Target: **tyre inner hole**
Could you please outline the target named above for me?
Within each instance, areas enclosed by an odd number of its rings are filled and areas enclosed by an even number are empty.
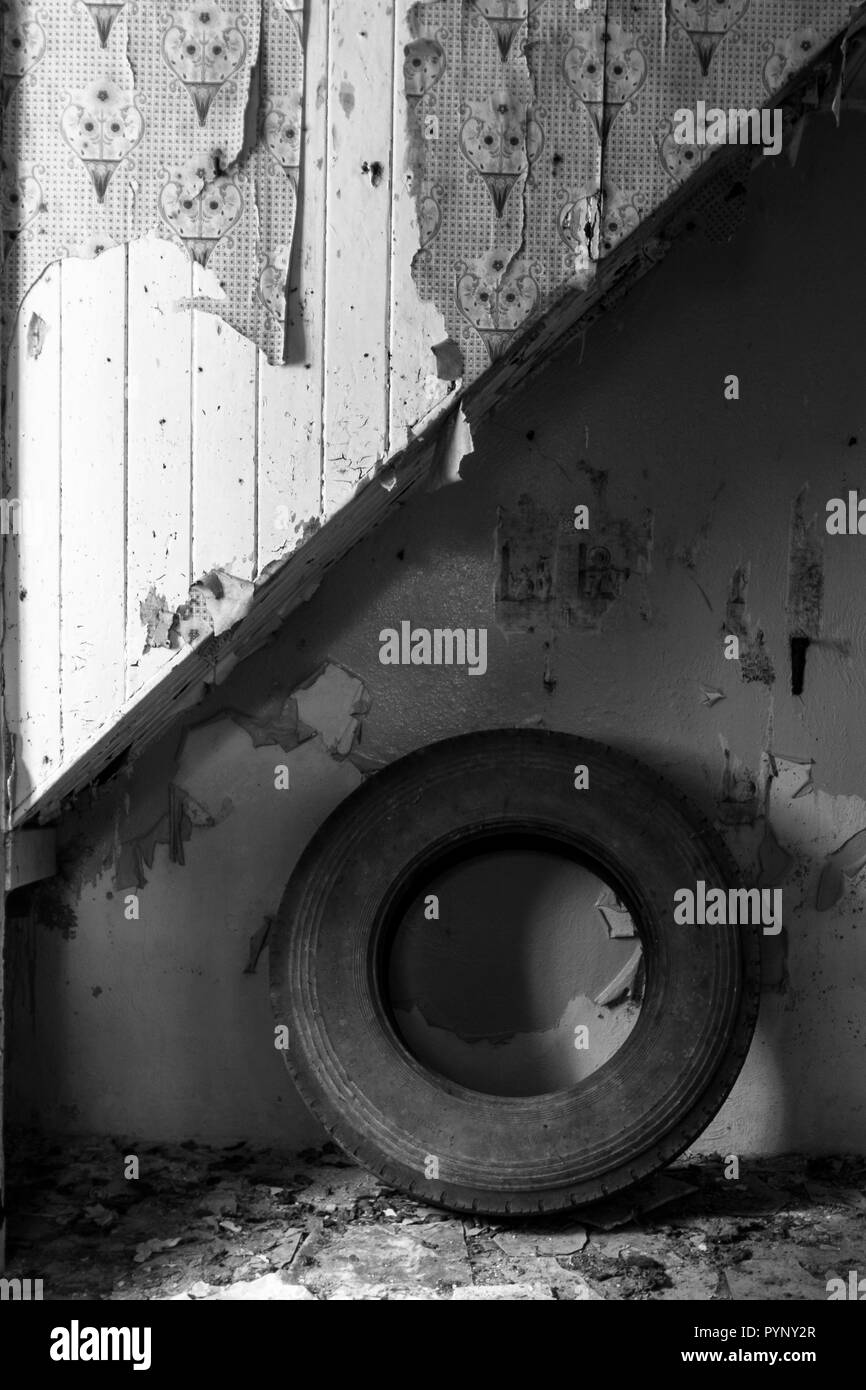
[[[556,850],[508,847],[481,851],[428,873],[396,920],[384,969],[383,985],[395,1028],[407,1049],[423,1066],[469,1089],[499,1096],[534,1096],[569,1088],[596,1070],[621,1047],[638,1020],[643,983],[643,955],[634,922],[612,887],[587,866]]]

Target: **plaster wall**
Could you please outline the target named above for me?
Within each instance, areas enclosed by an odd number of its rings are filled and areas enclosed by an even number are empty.
[[[865,1150],[866,1112],[862,1087],[866,882],[855,837],[866,828],[866,592],[862,583],[866,538],[825,533],[825,502],[865,483],[866,434],[861,329],[866,302],[860,231],[866,211],[866,124],[852,111],[837,131],[829,114],[810,121],[795,160],[765,160],[750,179],[745,222],[727,245],[687,238],[570,352],[555,360],[477,434],[460,482],[415,501],[350,554],[274,639],[185,717],[185,724],[62,820],[64,879],[10,925],[9,1119],[50,1129],[231,1142],[244,1138],[302,1148],[322,1136],[292,1091],[274,1044],[263,955],[251,971],[259,934],[312,830],[375,767],[436,739],[480,728],[537,722],[622,747],[686,791],[717,824],[751,881],[784,888],[785,933],[765,942],[765,990],[757,1037],[734,1092],[697,1147],[724,1153]],[[488,671],[473,679],[465,668],[382,666],[379,632],[406,619],[417,627],[488,628]],[[809,637],[802,694],[791,694],[791,637]],[[740,633],[741,662],[724,660],[724,633]],[[576,505],[589,507],[589,530],[582,538],[572,524]],[[724,398],[727,375],[739,376],[739,400]],[[126,919],[128,894],[137,894],[139,919]],[[289,769],[289,788],[276,786],[279,766]]]

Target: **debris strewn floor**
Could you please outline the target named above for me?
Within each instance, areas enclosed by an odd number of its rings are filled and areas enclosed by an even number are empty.
[[[630,1193],[566,1216],[531,1222],[459,1217],[403,1197],[331,1149],[292,1157],[243,1144],[217,1150],[200,1145],[125,1145],[109,1140],[48,1142],[30,1138],[13,1152],[8,1191],[8,1276],[42,1278],[45,1299],[336,1300],[765,1300],[826,1300],[828,1279],[866,1268],[866,1160],[859,1158],[744,1160],[738,1179],[724,1179],[722,1159],[684,1160]]]

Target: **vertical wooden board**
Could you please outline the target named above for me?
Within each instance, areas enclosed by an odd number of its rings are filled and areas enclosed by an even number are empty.
[[[98,729],[122,708],[125,691],[125,452],[126,250],[120,246],[104,252],[98,261],[69,259],[62,265],[61,467],[61,721],[64,761],[90,742]]]
[[[348,500],[388,450],[388,414],[390,273],[394,16],[393,7],[378,0],[358,0],[358,4],[332,6],[330,15],[327,189],[324,475],[324,512],[328,517]]]
[[[215,567],[241,578],[252,579],[256,558],[255,525],[256,501],[257,349],[214,314],[195,312],[193,334],[192,413],[192,567],[194,580]]]
[[[407,445],[412,429],[452,394],[452,382],[438,378],[434,347],[450,337],[442,314],[432,301],[421,300],[412,273],[412,261],[422,246],[413,187],[409,113],[404,80],[405,47],[413,39],[408,17],[415,0],[395,0],[396,10],[393,97],[393,150],[390,291],[391,295],[390,320],[389,453],[394,453]],[[413,114],[414,128],[423,131],[425,108],[423,102]]]
[[[285,365],[269,366],[261,353],[259,361],[259,411],[258,570],[296,547],[310,522],[321,520],[326,207],[326,172],[328,129],[328,69],[329,5],[323,0],[307,7],[304,38],[305,66],[304,129],[295,238],[288,287],[288,360]]]
[[[6,478],[5,497],[20,502],[17,523],[8,515],[4,582],[7,625],[4,660],[7,721],[15,739],[15,805],[19,804],[36,788],[56,774],[62,759],[60,695],[60,425],[62,316],[61,311],[61,266],[51,266],[27,295],[18,316],[8,358],[5,413]]]
[[[312,359],[309,371],[298,365],[270,366],[262,353],[259,358],[258,495],[258,573],[274,560],[291,553],[304,538],[311,524],[321,520],[322,440],[322,327],[318,323],[315,332],[307,335],[307,349]],[[321,293],[315,297],[321,308]]]
[[[154,238],[129,245],[128,319],[127,542],[127,698],[155,676],[174,654],[165,645],[165,623],[158,619],[159,612],[170,614],[188,597],[191,560],[191,313],[188,303],[192,288],[191,262],[185,252],[172,243]],[[151,619],[150,639],[141,607]]]

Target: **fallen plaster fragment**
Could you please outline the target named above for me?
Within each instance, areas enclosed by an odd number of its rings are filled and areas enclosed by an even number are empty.
[[[522,1228],[500,1232],[493,1236],[494,1243],[508,1256],[515,1259],[568,1255],[580,1252],[586,1246],[588,1237],[585,1227],[578,1225],[563,1230],[533,1229]]]
[[[321,1296],[341,1289],[351,1294],[372,1283],[388,1283],[402,1287],[425,1288],[435,1292],[444,1287],[470,1283],[471,1273],[462,1228],[458,1223],[436,1222],[408,1230],[385,1226],[381,1223],[362,1219],[351,1224],[334,1235],[327,1245],[306,1252],[314,1255],[317,1268],[305,1271],[306,1282]]]
[[[430,469],[428,491],[435,491],[444,486],[460,481],[460,468],[464,458],[474,453],[474,447],[470,425],[461,403],[452,416],[450,422],[440,434]]]
[[[802,1297],[820,1296],[828,1275],[846,1274],[862,1253],[864,1160],[826,1158],[760,1163],[766,1183],[745,1172],[736,1184],[724,1181],[718,1155],[727,1153],[729,1134],[719,1125],[716,1152],[691,1156],[675,1173],[579,1212],[580,1225],[592,1227],[590,1239],[577,1255],[504,1255],[492,1237],[537,1234],[555,1239],[573,1228],[575,1217],[483,1220],[433,1209],[352,1168],[335,1153],[319,1152],[309,1162],[257,1145],[238,1143],[226,1148],[153,1144],[147,1158],[153,1192],[146,1205],[130,1208],[129,1184],[117,1173],[116,1151],[110,1143],[68,1140],[60,1161],[48,1142],[28,1143],[20,1159],[35,1187],[39,1210],[70,1237],[45,1270],[71,1299],[92,1296],[95,1258],[107,1298],[218,1299],[232,1283],[283,1296],[282,1287],[257,1283],[267,1272],[327,1300],[450,1300],[455,1287],[475,1290],[472,1301],[510,1301],[523,1290],[551,1290],[555,1299],[572,1301],[593,1298],[707,1299],[728,1295],[720,1265],[747,1279],[746,1296],[769,1295],[781,1271],[797,1282]],[[420,1279],[408,1272],[405,1246],[388,1238],[396,1231],[414,1235],[427,1251]],[[346,1244],[345,1233],[360,1224],[366,1232],[363,1241]],[[645,1222],[636,1212],[649,1210],[660,1200],[669,1204]],[[332,1271],[332,1253],[341,1251],[342,1271]],[[74,1194],[98,1189],[98,1203]],[[798,1204],[795,1228],[790,1230],[791,1202]],[[134,1260],[152,1241],[150,1258]]]
[[[330,661],[307,682],[292,693],[301,722],[321,735],[325,748],[337,759],[344,759],[353,751],[359,735],[362,718],[368,713],[371,706],[371,698],[362,680],[340,665]]]
[[[278,1273],[270,1272],[250,1281],[237,1283],[208,1296],[200,1301],[317,1301],[315,1295],[302,1284],[284,1281]]]
[[[244,617],[251,607],[256,587],[251,581],[237,578],[222,570],[213,570],[191,588],[190,594],[200,595],[211,618],[213,635],[218,636],[227,631]]]
[[[724,692],[712,687],[710,687],[702,683],[700,687],[701,691],[701,703],[707,707],[711,707],[726,698]]]

